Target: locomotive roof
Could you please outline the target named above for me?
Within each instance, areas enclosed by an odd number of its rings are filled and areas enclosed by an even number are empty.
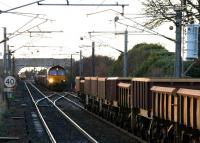
[[[59,65],[55,65],[57,66],[53,66],[49,68],[49,70],[59,68],[59,69],[63,69],[65,68]]]

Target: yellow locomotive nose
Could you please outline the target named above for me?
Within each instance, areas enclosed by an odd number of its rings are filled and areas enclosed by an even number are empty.
[[[50,84],[54,82],[53,78],[50,78],[49,81]]]

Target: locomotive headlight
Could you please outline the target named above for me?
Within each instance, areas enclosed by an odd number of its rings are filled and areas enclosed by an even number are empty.
[[[53,78],[50,78],[49,81],[49,83],[53,83]]]

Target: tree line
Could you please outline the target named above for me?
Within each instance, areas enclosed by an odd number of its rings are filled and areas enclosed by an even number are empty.
[[[137,77],[173,77],[174,75],[175,53],[167,51],[164,47],[158,44],[152,44],[143,43],[135,45],[131,50],[128,51],[128,76]],[[96,63],[95,69],[96,73],[96,76],[123,76],[123,54],[121,54],[118,58],[117,60],[104,56],[99,56],[99,55],[95,57]],[[197,61],[184,61],[183,63],[184,67],[183,71],[184,77],[200,77],[200,60],[195,60]],[[91,76],[92,74],[92,57],[88,57],[83,59],[83,71],[84,75],[82,76]],[[79,75],[79,61],[76,61],[73,67],[73,75]]]

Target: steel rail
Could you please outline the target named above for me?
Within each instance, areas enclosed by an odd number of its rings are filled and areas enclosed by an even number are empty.
[[[29,88],[28,87],[26,82],[24,82],[27,89],[32,100],[32,101],[34,104],[37,110],[39,116],[42,122],[43,126],[44,126],[47,133],[52,143],[57,143],[49,128],[44,119],[42,116],[42,115],[33,97],[31,93]]]
[[[61,97],[57,99],[54,101],[55,103],[62,98],[66,99],[67,100],[80,108],[84,110],[85,110],[85,108],[81,106],[75,102],[65,97],[65,95],[63,96],[60,95]],[[70,94],[72,93],[66,93],[69,94],[74,97],[76,98],[77,97]],[[60,94],[56,94],[58,95]],[[86,111],[87,111],[88,110],[86,110]]]
[[[76,98],[80,98],[79,97],[70,92],[65,92],[65,94],[68,94]]]
[[[56,93],[50,95],[37,100],[35,103],[38,105],[39,103],[40,102],[47,98],[48,96],[48,98],[54,96],[55,94]]]
[[[68,95],[69,95],[75,98],[79,98],[78,96],[74,95],[75,94],[68,92],[63,93],[66,95],[61,95],[57,93],[53,94],[56,95],[61,96],[59,97],[55,100],[53,101],[55,102],[51,102],[56,106],[57,106],[56,103],[58,101],[63,98],[75,105],[82,109],[83,110],[93,116],[109,125],[110,125],[119,130],[125,134],[126,134],[130,137],[133,138],[142,143],[147,143],[147,142],[134,135],[119,127],[115,125],[100,117],[90,112],[80,105],[66,97]]]
[[[46,99],[53,104],[53,105],[66,119],[71,122],[73,126],[81,132],[87,139],[93,143],[98,143],[98,141],[96,140],[83,129],[74,121],[68,116],[55,104],[53,103],[55,102],[51,101],[48,97]],[[31,83],[29,84],[36,89],[39,93],[45,97],[46,97],[38,88]],[[64,97],[63,95],[62,99]],[[60,96],[59,99],[61,99]]]
[[[130,137],[133,138],[142,143],[147,143],[149,142],[145,141],[138,137],[134,135],[119,127],[111,123],[103,118],[98,116],[99,115],[94,114],[91,112],[90,112],[83,107],[78,104],[75,102],[65,97],[63,97],[72,103],[76,105],[82,109],[86,112],[93,116],[109,125],[110,125],[119,130],[125,134],[126,134]],[[76,98],[76,96],[69,92],[64,93],[72,96]]]

